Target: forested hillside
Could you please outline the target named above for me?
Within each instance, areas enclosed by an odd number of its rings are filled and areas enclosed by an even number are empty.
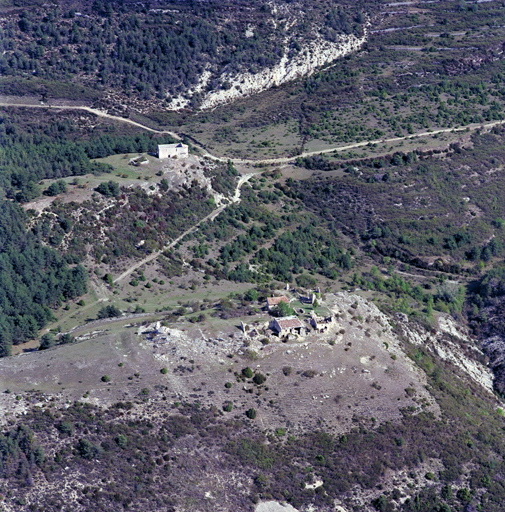
[[[41,232],[26,232],[27,215],[17,204],[30,201],[41,195],[40,180],[92,174],[109,173],[111,168],[105,164],[95,163],[90,159],[125,152],[154,151],[158,142],[173,142],[170,136],[156,137],[144,134],[134,135],[109,135],[101,133],[83,140],[75,123],[69,119],[50,124],[25,123],[25,117],[0,115],[0,233],[0,356],[9,355],[11,345],[21,343],[37,336],[40,329],[54,319],[51,310],[60,306],[62,302],[83,295],[87,290],[87,273],[83,267],[75,264],[81,259],[74,253],[66,259],[48,245]],[[53,186],[48,188],[47,194],[54,195],[65,190],[65,182],[54,182]]]
[[[29,126],[20,127],[15,120],[4,114],[0,116],[0,188],[7,197],[22,203],[32,200],[42,193],[37,183],[43,179],[55,179],[70,176],[80,176],[90,173],[95,174],[111,172],[111,167],[91,160],[118,153],[155,151],[158,143],[169,143],[175,141],[169,136],[156,137],[143,133],[133,136],[123,136],[99,135],[87,140],[78,140],[76,125],[70,121],[59,122],[55,125]]]
[[[51,309],[61,305],[62,301],[72,299],[87,292],[87,274],[84,268],[79,265],[70,268],[65,259],[55,251],[42,245],[32,233],[26,232],[25,225],[26,218],[22,208],[8,201],[1,201],[0,206],[0,356],[9,355],[11,346],[37,336],[38,331],[54,318]]]
[[[284,52],[284,36],[272,21],[272,16],[284,25],[291,6],[287,4],[280,5],[278,9],[263,2],[253,3],[229,0],[225,2],[196,3],[168,2],[151,7],[140,3],[126,2],[94,2],[91,8],[83,4],[80,13],[73,8],[57,8],[41,11],[37,9],[23,11],[4,26],[2,37],[4,53],[0,55],[0,71],[7,75],[21,75],[28,70],[35,76],[53,80],[65,81],[77,75],[83,78],[86,85],[117,88],[145,99],[154,97],[165,99],[168,95],[175,95],[196,84],[204,71],[249,71],[255,73],[278,63]],[[320,26],[322,34],[330,40],[340,33],[361,33],[364,19],[359,8],[343,9],[326,2],[324,6],[303,2],[303,10],[294,9],[298,16],[295,27],[296,36],[290,44],[290,53],[297,54],[304,39],[314,39],[314,30]],[[246,35],[249,25],[254,25],[254,32]],[[193,101],[198,102],[198,94]]]

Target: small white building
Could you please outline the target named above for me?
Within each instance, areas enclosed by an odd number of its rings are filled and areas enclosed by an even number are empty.
[[[181,143],[176,143],[172,144],[168,144],[158,145],[158,159],[177,158],[187,158],[189,155],[189,150],[188,145]]]

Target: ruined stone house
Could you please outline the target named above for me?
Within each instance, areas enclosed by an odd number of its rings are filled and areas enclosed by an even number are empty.
[[[290,335],[296,335],[305,336],[306,332],[306,328],[304,324],[295,316],[288,316],[290,317],[277,318],[272,320],[270,327],[279,337],[282,337]]]
[[[310,323],[313,328],[319,333],[323,333],[329,331],[333,327],[337,326],[336,318],[334,314],[328,317],[321,317],[317,315],[313,310],[311,313],[311,318]]]

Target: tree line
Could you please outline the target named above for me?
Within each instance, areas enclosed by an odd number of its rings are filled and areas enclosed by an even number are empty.
[[[154,152],[158,144],[175,142],[173,138],[167,135],[161,136],[143,134],[132,136],[117,136],[103,135],[90,140],[78,141],[67,140],[65,133],[43,133],[39,130],[29,131],[19,127],[8,116],[4,115],[0,117],[0,192],[2,188],[6,197],[22,203],[30,201],[39,196],[41,191],[38,181],[45,179],[59,179],[70,176],[78,176],[89,174],[109,173],[113,169],[110,165],[92,161],[92,159],[101,158],[114,154],[141,152]],[[50,195],[61,192],[61,185],[50,189]]]
[[[17,204],[4,200],[0,205],[0,356],[10,355],[12,345],[24,342],[37,336],[39,330],[54,318],[51,308],[58,307],[64,301],[75,298],[87,292],[87,273],[81,265],[70,267],[64,258],[55,251],[42,245],[34,234],[25,230],[26,214]]]

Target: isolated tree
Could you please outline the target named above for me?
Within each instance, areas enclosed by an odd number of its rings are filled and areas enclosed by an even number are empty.
[[[39,348],[39,350],[44,350],[53,347],[55,344],[55,339],[53,335],[51,333],[47,333],[42,336]]]

